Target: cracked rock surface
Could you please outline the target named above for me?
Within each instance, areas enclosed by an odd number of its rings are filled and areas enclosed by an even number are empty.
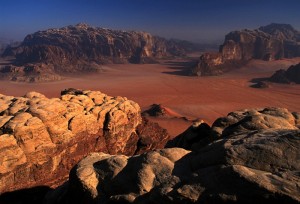
[[[158,150],[131,157],[120,155],[111,155],[103,153],[93,153],[81,160],[71,171],[69,189],[54,203],[172,203],[280,203],[300,203],[300,179],[299,175],[300,169],[299,161],[300,157],[300,143],[299,114],[290,112],[283,108],[263,108],[237,111],[230,113],[225,117],[217,119],[212,128],[199,122],[199,128],[194,124],[194,129],[199,131],[198,135],[188,130],[185,135],[188,140],[177,144],[186,146],[187,142],[195,143],[188,146],[192,151],[177,147]],[[207,137],[213,137],[209,141]]]
[[[157,148],[162,148],[169,137],[166,131],[158,126],[150,122],[144,123],[141,115],[141,111],[138,104],[124,97],[112,97],[98,91],[68,89],[63,91],[60,98],[48,98],[41,94],[36,92],[30,92],[22,97],[17,97],[2,95],[0,93],[0,194],[4,192],[25,188],[42,185],[53,187],[58,185],[65,181],[71,168],[82,158],[90,152],[105,152],[111,154],[120,154],[131,155]],[[142,136],[137,129],[146,129],[149,127],[162,133],[153,139],[151,134],[144,130]],[[151,136],[150,145],[148,140],[144,140],[150,135]]]

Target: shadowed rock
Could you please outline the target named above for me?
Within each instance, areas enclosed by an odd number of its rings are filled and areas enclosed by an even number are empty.
[[[143,112],[142,114],[145,116],[150,116],[159,117],[164,116],[166,115],[166,111],[164,107],[160,104],[152,104],[149,109]]]
[[[132,101],[120,96],[112,97],[97,91],[67,89],[62,92],[61,98],[52,98],[50,99],[39,93],[33,92],[29,92],[23,97],[17,97],[0,95],[0,194],[4,192],[9,191],[43,185],[52,187],[62,183],[67,179],[69,170],[82,158],[90,152],[106,152],[112,154],[119,154],[132,155],[137,152],[141,153],[156,148],[162,148],[165,144],[169,137],[165,130],[159,127],[158,125],[142,119],[139,105]],[[149,127],[153,132],[147,130]]]
[[[199,140],[195,140],[192,152],[181,148],[172,148],[154,151],[131,157],[101,153],[93,153],[81,160],[71,171],[69,188],[65,192],[64,203],[204,203],[300,203],[300,188],[299,166],[300,144],[299,114],[280,108],[266,108],[264,109],[254,109],[232,112],[226,117],[218,119],[212,126],[211,131],[213,139],[204,144],[199,145]],[[209,131],[209,126],[199,129],[199,133]],[[194,125],[201,127],[202,123]]]
[[[299,64],[290,66],[287,70],[283,70],[283,69],[277,71],[268,79],[271,81],[277,83],[287,83],[285,84],[295,83],[300,84],[300,62]]]

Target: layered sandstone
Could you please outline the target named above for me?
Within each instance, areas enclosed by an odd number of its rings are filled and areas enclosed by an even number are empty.
[[[217,119],[211,128],[200,121],[193,126],[194,130],[201,126],[198,130],[199,134],[192,138],[186,138],[190,141],[192,151],[179,148],[171,148],[149,152],[138,156],[130,157],[119,155],[111,155],[103,153],[92,153],[77,164],[71,172],[69,189],[54,202],[69,203],[296,203],[300,202],[299,178],[300,132],[299,128],[300,122],[300,113],[292,113],[282,108],[266,108],[264,109],[253,109],[238,111],[230,113],[226,117]],[[54,192],[47,197],[52,198],[59,192]],[[179,147],[184,143],[178,143]],[[50,203],[55,200],[49,199]],[[185,135],[189,137],[190,133]]]
[[[185,41],[173,40],[169,40],[144,32],[130,31],[114,30],[103,28],[93,27],[83,23],[73,26],[69,26],[56,29],[51,29],[40,31],[27,35],[21,45],[14,47],[9,47],[4,53],[4,55],[12,55],[16,57],[14,65],[3,67],[0,71],[0,76],[11,79],[26,81],[31,81],[30,77],[37,81],[38,76],[42,74],[48,74],[52,76],[55,74],[91,72],[102,71],[102,64],[113,63],[155,63],[157,59],[168,57],[181,56],[185,55],[188,50],[193,49],[198,49],[192,44]],[[27,69],[28,66],[38,67],[43,68],[39,71],[29,72]],[[18,72],[13,70],[18,69]]]
[[[273,23],[266,26],[263,26],[255,30],[249,30],[247,29],[239,31],[235,31],[231,32],[225,36],[225,40],[223,44],[220,48],[220,51],[226,60],[227,59],[243,60],[256,59],[271,60],[285,58],[290,58],[300,56],[300,32],[295,29],[289,24],[279,24]]]
[[[266,26],[263,26],[257,29],[253,30],[246,29],[238,31],[233,31],[226,35],[224,42],[221,46],[218,53],[206,53],[200,57],[198,65],[192,69],[192,74],[195,75],[201,76],[212,75],[218,75],[233,69],[239,68],[243,64],[252,59],[273,60],[277,60],[283,58],[291,58],[300,56],[300,32],[295,29],[290,25],[286,24],[279,24],[273,23]]]
[[[192,75],[197,76],[205,76],[220,75],[231,70],[233,70],[238,68],[247,63],[243,60],[235,60],[231,59],[225,60],[221,53],[204,53],[204,54],[200,56],[199,60],[196,66],[192,68],[191,73]]]
[[[79,160],[90,152],[105,152],[111,154],[118,154],[131,155],[157,148],[162,148],[168,139],[168,134],[156,124],[143,120],[141,116],[141,111],[138,104],[124,97],[112,97],[98,91],[68,89],[63,91],[60,98],[48,98],[39,93],[33,92],[29,92],[23,97],[17,97],[0,95],[0,194],[9,191],[38,186],[48,186],[52,187],[62,183],[67,179],[69,171]],[[155,136],[155,132],[161,134]]]

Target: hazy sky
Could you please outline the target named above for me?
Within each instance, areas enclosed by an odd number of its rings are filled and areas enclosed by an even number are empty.
[[[287,23],[293,25],[296,29],[300,30],[300,0],[190,0],[0,0],[0,39],[7,39],[22,40],[28,34],[39,30],[43,30],[48,28],[61,27],[82,22],[88,23],[92,26],[127,30],[140,30],[145,31],[168,38],[176,38],[189,40],[197,42],[208,42],[223,41],[224,35],[233,30],[239,30],[245,28],[253,29],[262,25],[266,25],[272,22]]]

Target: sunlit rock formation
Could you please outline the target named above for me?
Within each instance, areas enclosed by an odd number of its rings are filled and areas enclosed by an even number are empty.
[[[131,155],[148,151],[152,149],[164,147],[169,137],[166,131],[156,124],[146,120],[142,119],[140,108],[138,104],[124,97],[112,97],[98,91],[94,91],[71,89],[63,90],[60,98],[48,98],[41,94],[36,92],[29,92],[23,97],[17,97],[0,95],[0,194],[4,192],[43,185],[44,186],[54,187],[67,180],[70,169],[81,159],[90,152],[105,152],[111,154],[118,154]]]
[[[211,128],[201,120],[195,124],[173,144],[175,148],[158,150],[131,157],[120,155],[111,155],[103,153],[92,153],[77,164],[71,172],[69,188],[65,189],[65,194],[59,194],[59,190],[48,195],[49,203],[54,201],[64,203],[296,203],[300,202],[299,178],[300,132],[299,128],[300,122],[300,113],[292,113],[282,108],[265,108],[263,109],[252,109],[233,112],[222,118],[217,119]],[[59,197],[55,200],[53,195],[65,195]],[[193,151],[176,147],[187,147]]]

